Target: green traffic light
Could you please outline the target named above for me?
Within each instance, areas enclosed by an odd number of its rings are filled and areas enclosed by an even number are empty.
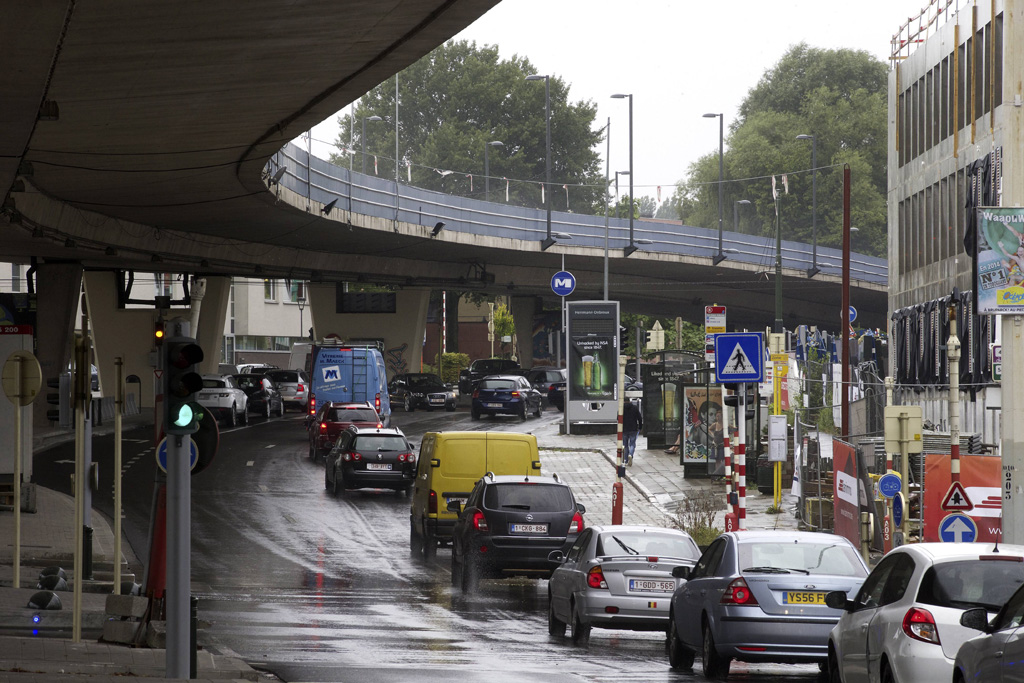
[[[176,418],[173,420],[173,424],[178,427],[187,427],[191,425],[194,418],[194,414],[191,405],[185,404],[178,409]]]

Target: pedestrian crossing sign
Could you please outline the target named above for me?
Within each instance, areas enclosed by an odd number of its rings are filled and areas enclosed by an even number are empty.
[[[716,382],[723,383],[764,382],[764,342],[762,333],[721,333],[715,335],[715,366]]]

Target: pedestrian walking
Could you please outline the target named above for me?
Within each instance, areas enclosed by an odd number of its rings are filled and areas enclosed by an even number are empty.
[[[629,400],[625,402],[623,410],[623,464],[628,466],[631,465],[636,445],[636,441],[640,431],[643,426],[643,418],[640,408],[635,400]]]

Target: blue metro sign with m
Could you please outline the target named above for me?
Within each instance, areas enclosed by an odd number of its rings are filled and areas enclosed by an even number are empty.
[[[576,283],[575,277],[570,273],[566,271],[559,271],[552,276],[551,287],[555,294],[563,297],[569,295],[574,291]]]
[[[340,380],[340,371],[339,366],[330,366],[322,368],[323,378],[325,382],[332,381],[336,381]]]

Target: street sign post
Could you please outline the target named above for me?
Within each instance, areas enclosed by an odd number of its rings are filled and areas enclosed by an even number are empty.
[[[716,383],[764,382],[764,341],[762,333],[723,333],[715,335],[715,369]]]
[[[158,466],[163,472],[167,473],[167,437],[164,437],[159,443],[156,454],[156,458]],[[190,464],[189,470],[192,470],[198,461],[198,448],[194,440],[189,436]]]
[[[951,513],[944,518],[940,523],[939,530],[939,534],[941,542],[966,543],[973,543],[977,537],[977,526],[974,520],[970,517],[961,513]]]

